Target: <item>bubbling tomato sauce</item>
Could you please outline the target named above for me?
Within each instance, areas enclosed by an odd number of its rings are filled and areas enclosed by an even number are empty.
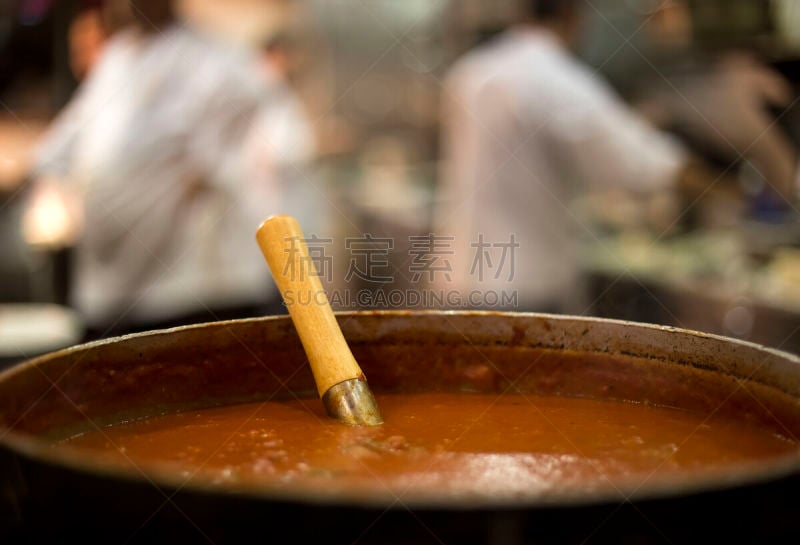
[[[377,490],[399,495],[435,490],[439,496],[507,497],[541,495],[564,490],[585,491],[605,487],[640,484],[680,473],[756,462],[798,451],[798,443],[743,422],[673,409],[606,400],[513,394],[499,396],[487,394],[421,393],[376,396],[386,423],[377,427],[349,427],[326,418],[319,399],[308,399],[252,403],[186,411],[106,427],[59,441],[55,446],[90,449],[107,462],[132,465],[145,473],[153,469],[175,471],[181,478],[219,485],[234,483],[319,487],[329,490]]]

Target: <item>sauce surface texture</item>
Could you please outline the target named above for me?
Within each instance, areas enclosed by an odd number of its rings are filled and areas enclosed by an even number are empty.
[[[439,496],[511,497],[537,495],[567,489],[584,491],[604,487],[637,484],[706,468],[762,460],[796,451],[798,444],[748,424],[676,410],[612,401],[514,394],[510,395],[428,393],[376,396],[386,424],[372,428],[354,428],[331,421],[324,414],[319,399],[253,403],[182,412],[113,426],[73,437],[55,444],[91,449],[110,462],[136,466],[141,471],[169,469],[184,478],[219,484],[240,483],[350,490],[377,490],[399,495],[435,490]]]

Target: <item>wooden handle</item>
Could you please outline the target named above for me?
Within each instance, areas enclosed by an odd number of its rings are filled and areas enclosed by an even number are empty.
[[[346,380],[364,377],[342,334],[309,254],[301,228],[293,216],[277,215],[266,219],[257,230],[256,238],[268,264],[302,342],[311,366],[320,397],[332,386]]]

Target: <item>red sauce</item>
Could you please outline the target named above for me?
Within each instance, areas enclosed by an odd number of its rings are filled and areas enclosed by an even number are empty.
[[[92,450],[122,464],[135,464],[141,471],[167,466],[182,476],[222,484],[240,482],[305,486],[352,490],[387,489],[396,495],[435,489],[440,495],[506,496],[540,494],[563,489],[587,490],[672,476],[677,473],[765,459],[797,451],[796,443],[744,423],[677,410],[610,401],[543,396],[427,393],[423,394],[377,396],[386,424],[372,428],[354,428],[326,419],[318,399],[254,403],[184,412],[113,426],[77,436],[58,443]]]

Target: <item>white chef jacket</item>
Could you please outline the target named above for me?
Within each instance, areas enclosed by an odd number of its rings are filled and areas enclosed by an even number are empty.
[[[532,308],[568,305],[580,285],[576,259],[577,238],[585,228],[569,208],[571,199],[585,186],[621,186],[638,191],[652,191],[670,187],[685,161],[685,153],[674,141],[648,125],[626,106],[599,77],[568,52],[554,33],[533,27],[513,28],[459,60],[448,75],[443,96],[443,190],[435,219],[437,233],[454,237],[452,286],[466,295],[471,290],[516,292],[521,307]],[[501,256],[494,252],[494,272],[484,265],[484,272],[479,279],[476,255],[481,234],[484,244],[509,243],[512,235],[519,246],[515,251],[512,272],[508,255],[503,270],[497,269]]]
[[[305,231],[306,236],[326,234],[331,222],[328,198],[324,184],[316,177],[312,167],[317,148],[317,144],[313,124],[301,101],[292,89],[285,85],[274,90],[269,101],[255,117],[245,147],[249,166],[254,171],[253,180],[274,207],[280,206],[280,213],[293,215]]]
[[[266,216],[283,210],[273,187],[252,172],[251,126],[256,115],[270,107],[270,99],[279,108],[283,85],[277,77],[270,77],[249,53],[220,43],[185,26],[176,25],[162,34],[144,37],[131,30],[113,36],[99,62],[67,108],[57,118],[39,148],[35,176],[58,176],[83,193],[85,210],[85,232],[76,249],[72,301],[90,325],[107,326],[120,317],[132,323],[166,320],[188,312],[264,303],[276,294],[268,269],[255,242],[255,229]]]

